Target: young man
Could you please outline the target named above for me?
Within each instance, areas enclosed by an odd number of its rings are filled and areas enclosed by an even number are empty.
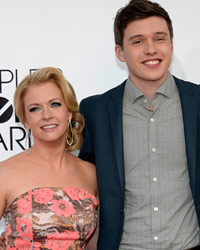
[[[119,10],[115,19],[114,28],[116,45],[115,49],[117,58],[128,65],[129,78],[120,85],[101,95],[90,97],[82,101],[80,108],[85,118],[84,142],[80,154],[81,158],[91,161],[96,165],[100,197],[101,210],[100,215],[100,230],[98,246],[98,250],[112,250],[116,249],[125,250],[168,250],[197,249],[200,244],[200,123],[200,86],[175,78],[168,71],[173,51],[173,28],[169,15],[159,4],[146,0],[132,0],[128,5]]]

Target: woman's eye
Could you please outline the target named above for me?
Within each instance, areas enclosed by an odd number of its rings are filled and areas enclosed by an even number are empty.
[[[53,102],[51,105],[51,107],[54,107],[52,108],[57,107],[61,106],[61,103],[57,102]]]
[[[33,107],[29,109],[29,112],[34,112],[39,110],[39,107]]]

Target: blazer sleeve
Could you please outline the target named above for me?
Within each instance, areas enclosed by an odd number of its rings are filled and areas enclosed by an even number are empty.
[[[85,126],[83,132],[83,142],[81,148],[80,147],[79,158],[80,158],[86,161],[88,161],[94,164],[95,164],[95,160],[92,143],[91,137],[92,138],[90,126],[92,125],[89,123],[89,119],[88,115],[89,112],[85,104],[86,100],[84,101],[83,99],[80,104],[80,112],[83,116],[85,121]]]

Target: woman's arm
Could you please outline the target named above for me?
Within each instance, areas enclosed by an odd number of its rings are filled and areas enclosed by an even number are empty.
[[[0,198],[0,220],[2,217],[3,213],[6,206],[6,194],[5,181],[6,183],[5,177],[5,173],[4,168],[1,162],[0,164],[0,195],[1,193]],[[5,232],[1,232],[3,233],[0,236],[0,250],[2,250],[6,249],[5,242]]]
[[[0,250],[5,250],[6,249],[5,242],[5,232],[2,232],[0,236]]]
[[[0,163],[0,195],[1,193],[0,198],[0,220],[2,216],[6,205],[6,182],[5,165],[4,167],[2,163]]]
[[[90,250],[97,250],[97,245],[99,233],[99,211],[100,207],[98,207],[98,220],[96,229],[93,235],[89,241],[87,245],[87,249]]]

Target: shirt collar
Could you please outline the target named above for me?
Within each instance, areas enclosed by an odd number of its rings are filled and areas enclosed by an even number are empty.
[[[157,91],[156,93],[159,93],[167,97],[168,98],[170,98],[174,92],[176,87],[174,78],[173,77],[170,72],[168,75],[166,79]],[[133,104],[139,97],[144,96],[144,95],[134,84],[130,79],[129,77],[126,82],[124,93],[125,97],[129,99]]]

